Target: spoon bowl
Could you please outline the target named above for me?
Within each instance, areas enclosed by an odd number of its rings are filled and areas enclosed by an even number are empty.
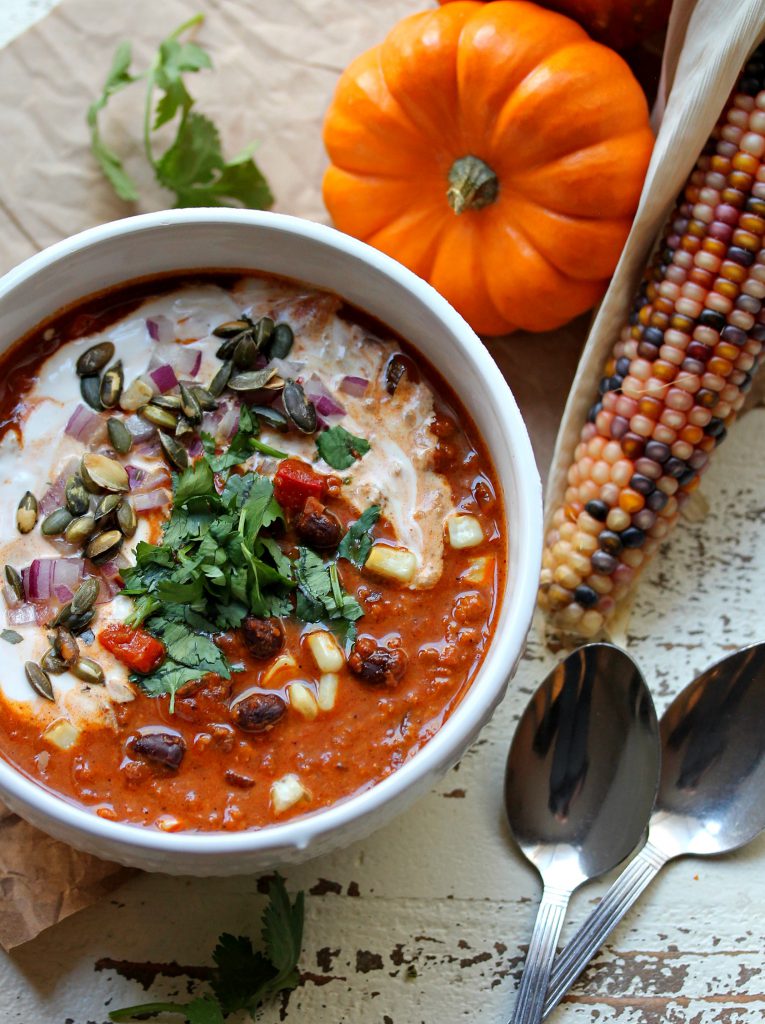
[[[650,693],[637,666],[627,654],[610,644],[594,643],[577,649],[551,672],[536,691],[519,722],[509,752],[505,782],[505,803],[509,826],[522,852],[543,877],[544,890],[516,1005],[514,1024],[527,1024],[540,1020],[556,943],[570,894],[581,884],[613,868],[633,850],[643,834],[657,791],[660,758],[659,729]]]

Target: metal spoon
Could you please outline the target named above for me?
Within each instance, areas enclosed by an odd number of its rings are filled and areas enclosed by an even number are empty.
[[[661,718],[662,759],[661,782],[646,845],[621,874],[556,961],[544,1007],[545,1016],[556,1005],[616,925],[667,861],[685,855],[706,856],[731,851],[753,840],[765,827],[765,642],[742,649],[709,668],[677,696]]]
[[[570,894],[583,883],[613,868],[634,849],[645,829],[658,786],[660,749],[657,720],[650,693],[637,666],[626,653],[609,644],[595,643],[580,648],[558,665],[539,687],[520,720],[509,751],[505,783],[505,805],[510,828],[524,855],[537,869],[543,879],[543,893],[516,1002],[513,1024],[539,1024],[557,941]]]

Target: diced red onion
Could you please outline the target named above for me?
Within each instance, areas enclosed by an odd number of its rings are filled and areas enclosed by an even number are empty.
[[[74,589],[82,577],[84,569],[84,560],[81,558],[60,558],[55,560],[53,570],[52,583],[57,586],[59,585]]]
[[[305,366],[304,362],[297,361],[278,358],[273,358],[267,365],[276,369],[279,376],[285,379],[297,377]]]
[[[137,487],[146,476],[146,471],[131,464],[127,464],[125,467],[128,477],[129,487],[132,490]]]
[[[131,435],[134,442],[139,443],[148,439],[156,433],[156,427],[138,415],[134,414],[125,419],[124,423]]]
[[[32,605],[35,615],[35,621],[38,626],[46,626],[55,616],[60,608],[59,602],[53,597],[50,601],[33,603]]]
[[[173,342],[175,338],[175,327],[173,322],[166,316],[160,314],[146,319],[146,325],[149,335],[153,341],[160,342]]]
[[[217,440],[228,440],[233,436],[238,427],[240,415],[239,409],[234,403],[227,407],[212,433]]]
[[[31,624],[36,622],[36,615],[35,606],[29,603],[23,603],[17,607],[8,610],[6,617],[9,626],[21,626]]]
[[[131,498],[137,495],[149,493],[163,487],[169,487],[171,484],[171,477],[168,469],[163,466],[158,469],[147,473],[140,481],[135,488],[131,489]]]
[[[339,387],[340,390],[354,397],[359,398],[363,396],[369,384],[368,380],[364,378],[353,376],[344,376],[341,381]]]
[[[92,566],[92,575],[99,579],[101,585],[98,596],[96,600],[96,604],[102,604],[107,603],[113,599],[122,589],[123,585],[120,574],[121,570],[119,565],[116,560],[112,559],[99,567]]]
[[[137,444],[134,449],[135,453],[147,458],[158,458],[162,456],[162,451],[158,436],[155,434],[148,439]]]
[[[105,425],[101,416],[79,402],[65,427],[65,434],[88,445],[93,442],[97,435],[104,433]]]
[[[345,414],[345,408],[337,402],[324,384],[316,374],[312,374],[310,378],[305,382],[304,389],[306,395],[314,404],[318,413],[325,418],[331,416],[341,416]]]
[[[198,373],[201,365],[202,351],[183,344],[174,343],[172,344],[158,344],[150,362],[150,373],[163,364],[169,364],[173,369],[177,378],[189,377],[194,378]]]
[[[82,577],[85,561],[81,558],[34,559],[30,566],[23,568],[21,573],[26,597],[30,601],[48,601],[55,592],[55,588],[59,586],[72,591]]]
[[[195,436],[188,448],[188,453],[191,458],[195,458],[200,455],[201,455],[204,449],[201,441],[199,437]]]
[[[73,592],[68,587],[61,585],[54,585],[53,590],[56,598],[63,604],[65,604],[71,600],[73,596]]]
[[[169,506],[171,499],[170,493],[162,488],[159,488],[152,491],[135,495],[133,498],[133,505],[136,513],[141,513]]]
[[[177,386],[178,382],[174,369],[170,364],[166,363],[159,366],[155,369],[149,371],[149,375],[160,392],[164,394]]]
[[[64,504],[65,485],[68,477],[75,473],[79,466],[79,460],[73,457],[66,461],[59,475],[40,500],[39,505],[40,515],[44,517]]]

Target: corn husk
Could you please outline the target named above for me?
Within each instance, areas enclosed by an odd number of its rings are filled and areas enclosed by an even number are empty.
[[[594,320],[579,363],[557,435],[546,495],[546,525],[564,497],[568,469],[589,409],[595,399],[602,368],[622,328],[644,268],[669,213],[708,138],[749,55],[765,37],[765,0],[675,0],[668,30],[658,98],[654,112],[654,126],[658,125],[658,134],[635,219],[613,278]]]

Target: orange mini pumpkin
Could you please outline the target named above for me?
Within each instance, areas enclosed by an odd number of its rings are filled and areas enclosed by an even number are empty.
[[[592,306],[601,297],[629,231],[653,143],[644,96],[626,64],[616,53],[593,41],[572,20],[522,0],[499,0],[491,4],[461,0],[403,19],[381,44],[361,55],[342,74],[325,122],[324,138],[331,162],[324,179],[324,200],[336,226],[395,257],[434,285],[480,333],[501,334],[519,327],[537,332],[558,326]]]

